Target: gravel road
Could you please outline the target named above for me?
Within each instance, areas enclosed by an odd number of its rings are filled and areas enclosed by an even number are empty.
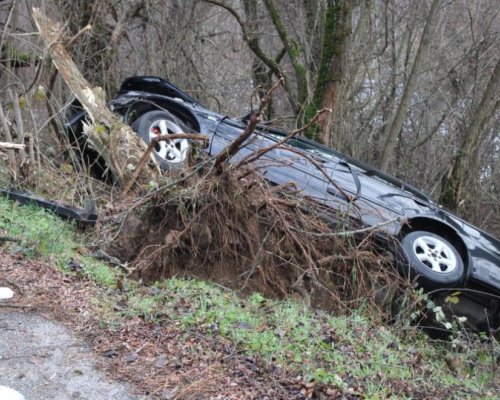
[[[129,388],[125,384],[109,381],[104,374],[95,368],[96,357],[86,345],[61,324],[50,321],[38,314],[30,312],[9,311],[5,308],[0,308],[0,385],[6,386],[21,392],[27,400],[64,400],[69,399],[102,400],[135,400],[140,398],[129,395]]]

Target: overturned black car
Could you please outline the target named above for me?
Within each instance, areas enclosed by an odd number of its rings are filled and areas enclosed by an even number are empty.
[[[470,325],[483,329],[500,326],[500,241],[442,208],[419,190],[393,177],[327,147],[303,138],[292,138],[284,144],[265,154],[260,161],[265,164],[262,169],[267,180],[273,184],[281,184],[293,181],[303,194],[331,208],[350,213],[355,198],[357,222],[367,227],[378,226],[382,237],[396,238],[398,256],[401,269],[409,268],[411,277],[418,277],[419,283],[427,290],[432,292],[435,300],[442,303],[451,291],[460,293],[458,304],[448,304],[454,313],[467,317]],[[210,141],[207,152],[216,154],[237,138],[246,127],[246,119],[235,120],[209,110],[167,81],[156,77],[133,77],[124,81],[117,95],[110,103],[111,109],[120,115],[148,143],[159,134],[195,132],[207,135]],[[187,159],[190,143],[185,138],[168,142],[162,141],[155,146],[154,154],[162,167],[171,170],[182,168]],[[286,136],[285,132],[260,125],[236,157],[241,158],[254,151],[271,145]],[[81,109],[68,117],[67,132],[80,132],[86,115]],[[315,163],[321,164],[321,172]],[[298,153],[307,154],[302,158]]]

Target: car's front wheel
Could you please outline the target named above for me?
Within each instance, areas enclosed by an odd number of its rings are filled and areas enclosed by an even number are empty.
[[[184,133],[189,132],[188,128],[177,118],[167,111],[156,110],[145,113],[133,123],[132,128],[148,145],[153,139],[162,135]],[[183,167],[187,161],[190,146],[188,139],[174,139],[172,140],[163,140],[158,142],[155,146],[153,153],[158,160],[162,168],[166,170],[177,170]]]
[[[452,286],[459,283],[463,279],[464,273],[464,263],[460,255],[455,246],[442,236],[431,232],[423,231],[414,231],[407,234],[402,240],[401,244],[413,273],[419,277],[420,281],[424,284],[432,286]]]

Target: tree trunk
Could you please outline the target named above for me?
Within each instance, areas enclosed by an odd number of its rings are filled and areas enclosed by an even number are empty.
[[[32,15],[37,28],[54,64],[65,82],[81,103],[93,123],[88,132],[88,140],[104,159],[107,165],[114,174],[119,184],[124,185],[133,177],[133,172],[146,148],[146,146],[129,126],[119,121],[107,106],[103,90],[98,87],[92,88],[89,83],[83,76],[61,42],[62,33],[59,25],[52,21],[37,8],[33,8]],[[153,175],[152,170],[144,169],[137,179],[137,184],[149,183]]]
[[[396,146],[398,137],[403,125],[406,113],[416,86],[418,77],[420,73],[427,52],[430,45],[430,40],[433,28],[437,19],[439,6],[442,0],[433,0],[416,55],[409,77],[404,89],[402,97],[392,121],[386,140],[386,143],[378,166],[383,170],[387,170],[388,168]]]
[[[498,108],[500,104],[499,94],[500,92],[500,60],[499,58],[489,81],[480,103],[473,114],[463,142],[454,159],[449,174],[444,177],[442,185],[442,191],[440,199],[441,203],[452,210],[456,210],[462,199],[462,191],[468,178],[471,174],[471,171],[475,171],[474,165],[478,155],[479,146],[484,134],[484,127]]]
[[[333,140],[333,131],[337,128],[333,125],[341,119],[342,111],[341,97],[346,65],[346,47],[351,28],[351,18],[353,3],[348,0],[336,0],[328,3],[324,28],[322,52],[313,100],[306,109],[306,123],[310,120],[319,109],[326,108],[332,109],[332,113],[325,114],[324,118],[318,121],[317,128],[308,132],[308,136],[328,145],[337,145],[337,140]]]

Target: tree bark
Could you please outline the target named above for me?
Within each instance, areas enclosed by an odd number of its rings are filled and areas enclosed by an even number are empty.
[[[500,59],[499,59],[491,76],[481,101],[473,114],[461,146],[453,160],[450,172],[444,177],[442,185],[442,193],[440,199],[441,203],[452,210],[456,210],[462,199],[462,192],[468,177],[478,168],[474,168],[478,154],[479,146],[484,134],[484,127],[494,114],[499,107],[500,103],[499,92],[500,94]]]
[[[104,159],[107,165],[116,177],[117,183],[124,185],[133,177],[133,170],[138,164],[144,151],[146,150],[146,146],[129,126],[119,121],[109,109],[105,100],[104,92],[98,87],[93,88],[83,76],[62,43],[60,25],[52,21],[37,8],[32,8],[32,15],[33,19],[47,50],[50,54],[53,62],[65,82],[78,99],[89,116],[93,124],[87,133],[89,141]],[[153,176],[153,172],[149,169],[144,169],[136,183],[141,184],[149,182]]]
[[[342,118],[342,106],[341,102],[343,82],[346,68],[346,55],[347,41],[350,34],[353,2],[348,0],[336,0],[328,3],[324,28],[322,52],[313,100],[306,109],[306,123],[310,120],[320,108],[332,109],[332,113],[326,114],[318,123],[318,128],[308,132],[308,136],[328,145],[337,145],[333,139],[332,129],[335,130],[334,124]]]
[[[436,21],[439,14],[438,10],[442,0],[433,0],[420,42],[415,59],[412,66],[408,80],[405,86],[401,100],[398,105],[396,112],[392,120],[380,161],[378,166],[383,170],[387,170],[393,155],[397,142],[398,136],[402,128],[407,110],[417,83],[417,80],[424,62],[426,54],[430,45],[430,39]]]

